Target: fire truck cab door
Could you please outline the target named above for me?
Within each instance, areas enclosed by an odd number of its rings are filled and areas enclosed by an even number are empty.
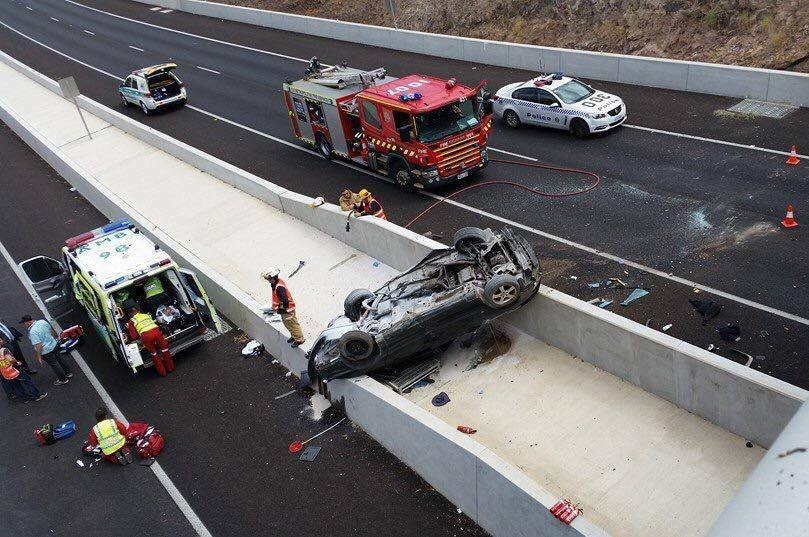
[[[291,95],[295,116],[297,119],[301,139],[310,143],[315,144],[315,138],[309,111],[305,99],[296,95]]]

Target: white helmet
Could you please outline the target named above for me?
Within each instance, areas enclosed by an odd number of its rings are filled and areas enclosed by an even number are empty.
[[[271,278],[276,277],[280,274],[280,270],[276,267],[270,267],[263,271],[261,275],[262,279],[267,279]]]

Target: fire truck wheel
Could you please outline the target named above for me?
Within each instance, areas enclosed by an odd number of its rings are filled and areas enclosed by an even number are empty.
[[[413,192],[415,189],[410,173],[404,165],[400,163],[393,163],[391,167],[390,176],[399,187],[408,192]]]
[[[520,126],[521,122],[518,115],[513,110],[508,110],[504,113],[503,118],[507,126],[512,128],[516,128]]]
[[[326,159],[328,160],[332,159],[334,155],[333,150],[330,143],[322,134],[317,134],[317,143],[320,154]]]

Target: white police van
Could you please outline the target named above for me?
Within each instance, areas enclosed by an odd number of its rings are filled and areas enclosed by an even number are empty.
[[[597,132],[603,132],[621,125],[627,119],[626,106],[618,96],[596,90],[590,86],[574,78],[555,73],[543,76],[524,82],[510,84],[498,90],[494,98],[494,113],[510,127],[515,128],[523,124],[534,125],[566,130],[581,138]]]
[[[121,220],[65,240],[61,260],[38,256],[22,262],[20,266],[30,282],[53,316],[58,317],[70,312],[75,301],[79,302],[86,311],[94,329],[110,349],[116,361],[122,362],[134,373],[153,364],[151,358],[139,341],[129,342],[126,325],[129,320],[125,308],[134,304],[155,318],[166,339],[173,354],[204,341],[206,332],[210,330],[221,333],[222,327],[215,309],[194,273],[179,267],[166,252],[162,250],[127,220]],[[154,300],[145,300],[144,283],[153,276],[161,282],[164,291],[159,297],[160,305],[151,310]],[[164,306],[163,312],[173,312],[170,316],[155,315]]]

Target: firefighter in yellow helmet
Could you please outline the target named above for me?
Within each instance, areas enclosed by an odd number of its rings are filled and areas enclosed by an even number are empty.
[[[360,204],[356,205],[354,210],[361,216],[371,215],[387,221],[387,218],[384,209],[379,201],[375,199],[367,189],[363,189],[358,193],[361,201]]]

